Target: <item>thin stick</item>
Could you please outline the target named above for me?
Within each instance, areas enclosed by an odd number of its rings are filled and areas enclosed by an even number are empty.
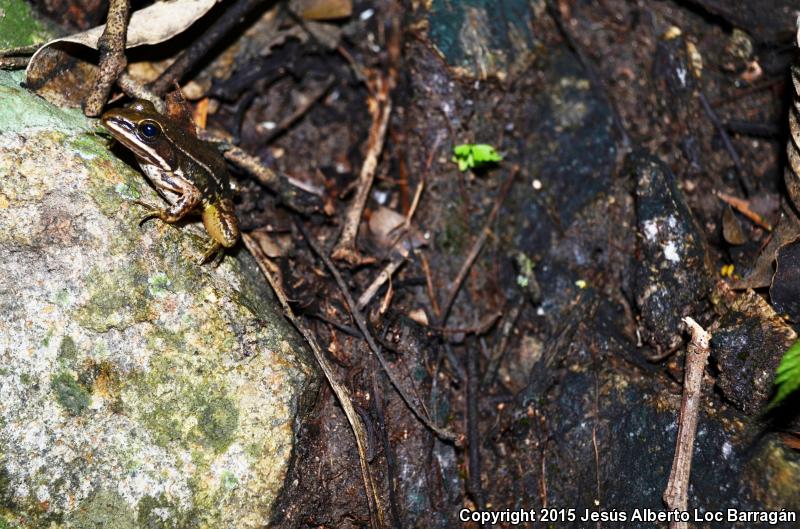
[[[164,94],[171,88],[174,82],[180,82],[183,77],[208,54],[211,49],[232,29],[238,25],[255,9],[266,4],[266,0],[240,0],[225,8],[220,17],[211,24],[200,37],[181,53],[178,57],[149,87],[157,94]]]
[[[768,231],[772,231],[772,227],[762,216],[750,209],[749,202],[747,201],[716,190],[715,194],[718,198],[738,211],[751,221],[761,227]]]
[[[745,191],[749,197],[755,190],[755,186],[751,180],[750,176],[744,169],[740,158],[725,128],[721,122],[702,91],[698,91],[698,96],[702,106],[709,119],[717,130],[723,142],[724,146],[732,160],[739,176]]]
[[[349,291],[339,271],[330,258],[318,245],[299,221],[296,221],[296,225],[312,250],[323,262],[335,280],[347,303],[351,312],[352,316],[372,351],[378,359],[382,367],[387,374],[392,384],[415,417],[419,420],[442,440],[459,444],[456,434],[437,426],[427,417],[415,407],[380,350],[352,296]]]
[[[28,57],[0,57],[0,69],[5,70],[17,70],[26,68],[29,62],[30,58]]]
[[[368,464],[366,435],[362,424],[354,408],[346,388],[337,382],[332,368],[325,357],[315,338],[308,328],[296,317],[281,286],[274,278],[267,264],[267,257],[253,238],[248,234],[243,234],[242,238],[246,246],[255,259],[259,267],[275,293],[282,307],[287,318],[303,336],[311,349],[326,378],[338,399],[354,434],[359,455],[360,466],[369,508],[372,528],[385,528],[385,515]]]
[[[416,211],[424,186],[424,180],[418,184],[414,199],[403,223],[400,224],[392,231],[396,231],[396,240],[393,245],[390,261],[361,295],[358,300],[358,306],[361,311],[368,305],[381,286],[389,280],[408,258],[411,242],[402,237],[407,233],[410,228],[411,219]]]
[[[480,436],[478,404],[480,387],[480,381],[477,346],[467,346],[466,351],[467,392],[466,397],[466,421],[468,456],[468,478],[469,490],[479,510],[483,510],[485,505],[481,480]]]
[[[420,260],[421,265],[425,274],[427,294],[436,320],[439,320],[441,312],[438,302],[434,293],[434,287],[429,264],[427,259],[422,251],[417,251],[416,253]]]
[[[153,103],[158,112],[162,114],[166,112],[166,106],[162,98],[154,92],[143,85],[130,76],[127,72],[122,72],[117,79],[116,83],[125,94],[132,98],[144,99]]]
[[[39,43],[35,44],[4,49],[0,50],[0,57],[23,56],[31,57],[43,44]]]
[[[392,525],[397,529],[402,529],[399,505],[398,505],[396,489],[396,465],[393,451],[393,447],[390,441],[385,421],[383,402],[384,397],[383,386],[378,379],[379,375],[374,357],[371,360],[370,372],[371,392],[373,397],[371,401],[377,422],[385,460],[386,464],[387,484]]]
[[[292,113],[281,121],[275,128],[271,130],[261,142],[264,144],[268,144],[277,136],[285,131],[295,123],[303,116],[329,91],[335,80],[335,76],[331,75],[324,83],[323,86],[310,96],[305,99]]]
[[[85,115],[92,117],[99,115],[105,105],[112,87],[120,74],[125,71],[127,64],[125,53],[130,6],[130,0],[111,0],[105,27],[101,36],[98,41],[98,49],[100,54],[99,65],[99,71],[93,88],[87,98],[84,108]]]
[[[367,306],[383,284],[385,284],[406,261],[409,254],[406,241],[402,240],[397,243],[393,249],[391,259],[357,300],[357,306],[361,311]]]
[[[480,253],[490,232],[490,228],[511,188],[514,180],[519,171],[519,166],[514,166],[502,186],[491,211],[485,222],[480,234],[473,244],[463,264],[449,290],[438,322],[438,327],[445,327],[451,308],[464,280],[474,262]]]
[[[711,335],[690,317],[683,318],[691,333],[691,340],[687,348],[685,363],[684,387],[681,405],[675,453],[668,483],[662,499],[669,510],[686,511],[688,506],[688,491],[693,449],[701,402],[703,374],[709,357]],[[687,529],[687,522],[674,521],[669,524],[669,529]]]
[[[486,386],[492,383],[497,375],[501,361],[507,349],[511,334],[515,327],[526,301],[525,295],[520,295],[514,303],[500,327],[500,338],[496,343],[483,376],[482,385]]]
[[[379,96],[373,102],[375,109],[369,135],[367,153],[359,177],[356,196],[351,203],[345,215],[345,222],[340,239],[332,251],[332,257],[337,260],[342,260],[352,265],[362,264],[363,260],[356,247],[356,240],[361,219],[372,185],[379,158],[382,151],[392,107],[392,103],[388,93],[389,80],[382,82],[383,86]]]

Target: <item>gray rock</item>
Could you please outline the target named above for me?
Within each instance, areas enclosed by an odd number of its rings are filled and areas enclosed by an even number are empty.
[[[710,277],[707,250],[704,239],[670,168],[657,158],[643,151],[631,153],[627,161],[627,169],[636,181],[636,209],[639,238],[636,272],[636,303],[640,311],[643,337],[660,352],[673,350],[681,344],[682,317],[702,313],[710,288]]]
[[[285,321],[250,256],[243,249],[226,256],[219,268],[195,265],[208,239],[195,223],[177,227],[155,222],[137,226],[143,211],[134,198],[157,204],[160,199],[138,172],[111,153],[108,141],[92,133],[93,124],[76,112],[57,109],[19,87],[20,76],[0,72],[0,451],[0,527],[49,527],[52,522],[74,528],[255,528],[267,523],[273,501],[282,485],[293,446],[295,421],[304,395],[317,381],[300,341]]]

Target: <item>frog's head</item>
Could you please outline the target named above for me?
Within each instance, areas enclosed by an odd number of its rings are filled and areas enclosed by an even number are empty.
[[[144,100],[137,100],[127,108],[114,109],[107,111],[101,118],[103,124],[110,132],[114,138],[132,151],[140,161],[157,166],[166,171],[173,170],[171,160],[174,159],[174,147],[168,118],[158,113],[151,102]]]

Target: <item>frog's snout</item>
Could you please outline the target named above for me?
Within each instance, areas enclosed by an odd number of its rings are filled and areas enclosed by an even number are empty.
[[[101,117],[102,124],[113,131],[124,132],[131,132],[133,129],[133,125],[128,121],[111,114],[107,113]]]

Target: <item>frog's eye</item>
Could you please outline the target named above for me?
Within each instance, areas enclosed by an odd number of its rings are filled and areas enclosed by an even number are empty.
[[[139,130],[141,134],[144,138],[151,139],[157,137],[160,132],[160,127],[156,124],[149,121],[145,121],[139,125]]]

